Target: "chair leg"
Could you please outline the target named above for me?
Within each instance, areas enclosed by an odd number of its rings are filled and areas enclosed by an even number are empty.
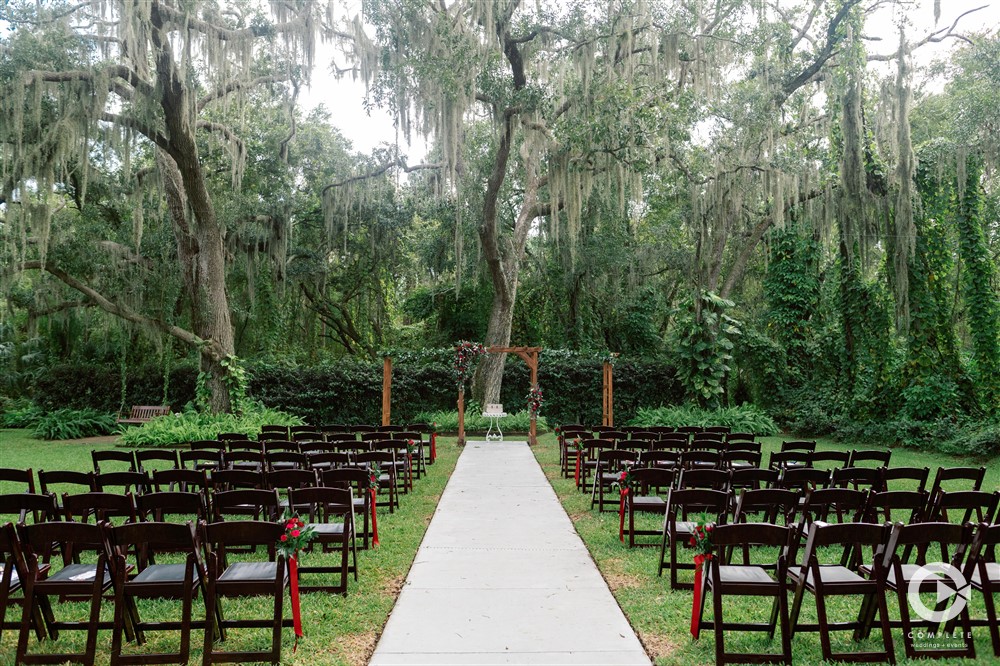
[[[90,616],[88,621],[87,636],[84,660],[85,666],[92,666],[95,660],[98,634],[98,624],[100,620],[100,611],[103,591],[102,586],[104,579],[107,563],[104,557],[100,556],[98,560],[91,602]]]
[[[658,566],[658,577],[662,575],[664,567],[664,562],[668,537],[667,530],[667,519],[665,516],[665,519],[659,555]]]
[[[824,660],[831,661],[833,660],[832,648],[825,601],[825,597],[821,585],[817,584],[814,595],[816,606],[821,644],[821,648]]]
[[[792,662],[791,631],[791,624],[789,618],[789,613],[787,595],[787,589],[785,585],[785,576],[783,571],[779,571],[779,588],[778,605],[782,650],[785,665],[791,666]]]
[[[272,660],[272,664],[280,664],[282,623],[283,615],[284,587],[284,573],[280,569],[275,579],[275,589],[274,594],[275,598],[274,619],[272,631],[272,648],[271,652]]]
[[[998,621],[995,603],[993,597],[993,591],[989,585],[984,585],[983,590],[984,604],[990,632],[994,655],[1000,658],[1000,626],[998,626]],[[982,580],[986,580],[985,576]]]
[[[789,636],[793,638],[800,613],[805,590],[804,591],[805,575],[803,571],[802,578],[796,586],[789,619]]]
[[[724,632],[723,628],[724,624],[722,598],[721,591],[713,587],[712,591],[713,601],[713,622],[715,637],[715,651],[717,664],[726,664],[726,654],[724,642]],[[699,624],[703,614],[703,610],[705,601],[703,595],[702,600],[702,609],[699,609]],[[711,574],[706,569],[705,574]],[[703,587],[703,591],[707,584]]]

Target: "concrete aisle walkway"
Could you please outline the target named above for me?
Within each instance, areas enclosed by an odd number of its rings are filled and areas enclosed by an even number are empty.
[[[371,661],[372,665],[425,664],[647,664],[651,663],[525,442],[468,442],[446,489]]]

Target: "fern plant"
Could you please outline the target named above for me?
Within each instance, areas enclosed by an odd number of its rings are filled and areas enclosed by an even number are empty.
[[[34,429],[34,436],[46,440],[58,440],[77,439],[96,436],[107,435],[115,431],[116,425],[115,416],[92,409],[77,410],[73,409],[60,409],[48,413],[39,419]]]

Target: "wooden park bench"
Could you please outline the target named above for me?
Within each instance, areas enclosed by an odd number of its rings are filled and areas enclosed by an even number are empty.
[[[134,405],[131,409],[129,416],[126,418],[118,417],[117,423],[123,425],[141,425],[159,416],[169,415],[171,411],[169,406],[161,405],[156,406]]]

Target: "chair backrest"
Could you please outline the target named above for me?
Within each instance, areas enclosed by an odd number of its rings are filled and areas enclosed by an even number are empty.
[[[289,452],[298,453],[303,451],[303,446],[314,445],[327,446],[325,441],[306,442],[302,443],[289,440],[283,440],[276,439],[272,440],[263,440],[263,452],[266,454],[280,452]]]
[[[226,467],[230,469],[255,469],[262,470],[264,467],[264,457],[262,452],[250,450],[233,450],[225,453],[224,460]]]
[[[195,524],[190,522],[182,523],[160,522],[142,522],[107,527],[106,531],[111,546],[119,557],[125,557],[129,549],[137,545],[139,571],[145,569],[152,560],[152,555],[157,552],[175,552],[188,553],[188,562],[196,567],[192,574],[192,580],[196,581],[205,574]]]
[[[209,487],[209,478],[206,470],[183,469],[170,469],[168,470],[154,470],[152,477],[153,488],[158,492],[169,490],[190,491],[192,488],[204,493]]]
[[[784,549],[790,544],[791,532],[789,527],[770,523],[752,522],[750,523],[712,525],[711,538],[713,546],[728,546],[751,545],[776,546]]]
[[[303,431],[293,432],[291,435],[293,441],[297,442],[320,441],[325,441],[324,433],[314,430],[309,431]]]
[[[321,471],[321,479],[324,487],[351,487],[359,493],[367,488],[369,481],[369,476],[367,470],[356,468],[342,468],[338,469],[330,469]]]
[[[24,484],[24,492],[31,493],[35,493],[35,482],[33,472],[31,468],[22,469],[12,468],[0,468],[0,482],[19,484]]]
[[[0,494],[0,516],[17,516],[16,523],[23,523],[27,521],[28,514],[32,514],[33,522],[45,522],[59,519],[59,512],[53,494],[31,493],[11,493],[9,494]]]
[[[942,521],[955,520],[956,512],[965,512],[959,522],[963,523],[968,522],[975,516],[975,522],[983,522],[992,523],[997,515],[997,509],[1000,502],[1000,491],[990,492],[970,490],[949,492],[941,490],[936,496],[931,498],[931,508],[928,514],[928,521]],[[949,511],[953,513],[950,519],[948,515]]]
[[[605,471],[619,471],[628,466],[633,466],[639,461],[639,453],[635,451],[619,449],[604,449],[599,452],[599,463]]]
[[[350,455],[346,452],[321,451],[308,454],[309,466],[314,469],[320,470],[333,469],[346,466],[350,464]]]
[[[405,428],[408,431],[413,432],[417,432],[425,434],[430,434],[434,432],[434,427],[429,423],[424,422],[415,423],[407,424]]]
[[[303,470],[309,468],[309,457],[302,453],[289,451],[276,451],[265,453],[265,461],[267,470],[272,470],[287,467]]]
[[[769,458],[768,467],[775,469],[782,469],[788,467],[811,467],[812,452],[796,450],[789,450],[787,451],[771,452]]]
[[[378,431],[382,432],[386,432],[397,433],[405,431],[406,429],[404,425],[397,424],[395,425],[389,424],[391,425],[381,425],[377,426]]]
[[[283,491],[290,488],[297,488],[314,487],[318,485],[318,479],[316,471],[311,469],[281,469],[269,471],[265,475],[265,481],[268,488]]]
[[[235,520],[233,521],[220,521],[200,524],[200,536],[207,553],[216,553],[224,557],[226,549],[233,546],[268,546],[270,552],[274,552],[274,546],[284,532],[284,525],[277,522],[246,520]]]
[[[713,449],[719,449],[724,448],[725,438],[725,433],[708,431],[695,433],[691,437],[691,443],[693,447],[703,447]]]
[[[383,471],[391,473],[393,465],[395,461],[395,457],[393,453],[389,451],[368,451],[364,452],[360,452],[352,456],[353,462],[357,464],[367,464],[372,463],[382,465]]]
[[[591,461],[596,461],[603,450],[615,449],[615,442],[611,440],[592,438],[590,439],[583,439],[581,442],[583,447],[582,451],[585,459]]]
[[[288,440],[290,432],[289,426],[280,424],[266,424],[261,426],[261,430],[258,439],[272,439],[272,436],[277,436],[275,439]]]
[[[893,526],[888,523],[884,524],[851,522],[830,524],[823,521],[814,521],[809,527],[808,535],[801,563],[802,574],[809,567],[818,567],[820,563],[817,553],[820,548],[835,546],[844,546],[844,556],[841,560],[842,563],[880,560],[890,543]],[[863,551],[866,548],[872,552],[871,558],[865,557]],[[789,561],[795,561],[792,556]]]
[[[826,488],[830,482],[830,471],[808,467],[802,468],[791,468],[783,469],[781,475],[779,482],[780,487],[790,489]]]
[[[217,440],[221,442],[240,441],[249,441],[250,438],[249,434],[243,433],[236,433],[230,432],[228,433],[219,433],[216,437]]]
[[[137,467],[134,452],[130,450],[92,450],[91,453],[93,468],[93,472],[97,473],[115,471],[114,466],[108,463],[117,463],[117,466],[124,466],[125,469],[119,471],[136,471]],[[104,469],[100,468],[102,463],[104,464]]]
[[[727,451],[735,452],[736,451],[749,451],[761,454],[762,452],[762,443],[754,441],[737,439],[735,440],[727,440],[726,447]]]
[[[668,432],[659,433],[658,448],[675,449],[687,449],[690,439],[688,433]]]
[[[226,440],[226,450],[229,452],[246,452],[244,451],[263,453],[265,442],[246,439],[233,439],[231,440]]]
[[[858,467],[866,463],[873,463],[878,467],[889,467],[892,450],[851,450],[850,458],[846,466]]]
[[[934,480],[930,491],[932,499],[942,490],[947,490],[944,485],[954,486],[954,482],[961,482],[959,488],[951,487],[951,490],[969,490],[980,491],[985,478],[986,467],[975,468],[971,467],[939,467],[936,472]]]
[[[625,430],[628,432],[630,441],[633,440],[650,440],[655,441],[659,439],[658,433],[643,429],[636,429],[634,430]]]
[[[717,467],[721,467],[722,455],[719,451],[703,450],[693,450],[682,451],[680,460],[683,467],[687,468],[704,467],[708,466]]]
[[[845,488],[821,488],[808,491],[800,507],[805,522],[811,521],[817,521],[827,522],[830,516],[836,516],[838,523],[856,522],[861,520],[868,504],[868,492]]]
[[[743,488],[753,489],[756,488],[769,488],[777,485],[780,478],[780,472],[774,469],[750,468],[732,469],[731,484],[732,489]]]
[[[985,586],[989,583],[994,590],[998,585],[997,581],[989,576],[989,563],[996,563],[996,548],[1000,543],[1000,524],[991,525],[987,523],[980,523],[976,529],[963,572],[966,580],[972,580],[974,574],[978,568],[980,584]]]
[[[144,494],[135,498],[139,517],[144,521],[162,521],[168,516],[175,516],[185,520],[208,520],[209,512],[204,494],[199,492],[163,491]]]
[[[332,444],[347,443],[358,443],[359,441],[357,434],[350,432],[345,432],[341,433],[325,433],[325,441]]]
[[[673,485],[675,477],[675,473],[673,469],[658,467],[635,467],[630,470],[630,474],[637,485],[639,494],[644,495],[657,494],[668,491]]]
[[[810,456],[810,462],[812,467],[823,467],[828,469],[832,467],[846,467],[850,458],[850,452],[846,451],[835,451],[827,450],[825,451],[815,451]]]
[[[789,440],[787,441],[782,441],[780,449],[781,452],[793,451],[808,452],[815,452],[817,444],[816,440]]]
[[[679,466],[680,462],[680,453],[676,451],[654,449],[654,450],[640,452],[639,464],[648,467],[674,468]]]
[[[929,477],[929,467],[920,468],[916,467],[887,467],[882,470],[883,482],[883,490],[907,490],[922,491],[926,489],[926,484]],[[906,482],[912,482],[916,484],[916,487],[906,488],[899,488]]]
[[[193,451],[202,450],[223,451],[226,447],[225,441],[219,440],[194,440],[189,443],[189,450]]]
[[[364,432],[360,433],[360,441],[364,442],[375,443],[394,438],[392,433],[373,431],[369,432]]]
[[[349,520],[353,520],[353,493],[350,488],[326,487],[315,486],[310,488],[291,488],[289,496],[289,503],[300,509],[305,508],[308,513],[309,522],[329,522],[331,518],[340,517]]]
[[[690,514],[704,513],[710,522],[724,523],[729,508],[729,494],[725,491],[700,488],[674,488],[669,491],[666,502],[666,515],[668,521],[676,521],[678,516],[683,517]]]
[[[211,509],[214,521],[222,521],[224,515],[253,515],[261,520],[276,520],[281,513],[280,499],[276,490],[252,489],[238,489],[213,493],[211,500]]]
[[[219,491],[223,491],[241,488],[247,489],[260,488],[264,488],[264,480],[262,471],[231,469],[224,469],[212,471],[209,477],[209,483],[213,490]]]
[[[762,455],[759,451],[731,449],[723,452],[721,466],[728,468],[733,468],[734,464],[741,463],[744,465],[749,465],[755,468],[759,468],[762,460]]]
[[[225,465],[224,451],[220,450],[204,449],[198,450],[180,451],[179,456],[181,467],[185,469],[222,469]]]
[[[88,516],[93,515],[97,522],[109,520],[114,517],[124,518],[129,522],[135,522],[137,518],[135,499],[131,493],[122,494],[105,492],[89,492],[77,494],[64,494],[61,499],[66,519],[70,521],[87,522]]]
[[[748,522],[747,519],[750,514],[764,513],[769,522],[774,522],[779,517],[783,518],[783,522],[790,523],[798,509],[801,495],[798,491],[783,489],[761,488],[759,489],[746,489],[741,492],[733,516],[733,522]]]
[[[852,467],[845,467],[832,470],[830,485],[837,487],[852,487],[857,488],[861,486],[865,486],[869,489],[878,491],[883,486],[883,476],[881,468]]]
[[[893,516],[893,511],[902,511],[909,512],[904,522],[908,524],[922,521],[928,508],[929,495],[925,490],[915,491],[898,490],[890,491],[873,492],[869,494],[868,506],[864,519],[869,522],[874,522],[881,520],[892,522],[900,519]]]
[[[680,426],[675,429],[676,432],[689,434],[689,435],[697,433],[704,432],[704,427],[700,426]]]
[[[99,473],[94,475],[94,488],[99,491],[109,491],[115,489],[121,489],[121,492],[125,492],[142,493],[148,491],[150,487],[150,480],[145,472],[125,471],[113,472]]]
[[[378,427],[364,424],[356,424],[351,426],[351,429],[354,433],[359,434],[372,433],[377,432],[377,428]]]
[[[53,486],[73,486],[78,493],[81,489],[89,491],[94,489],[93,473],[89,472],[82,472],[67,470],[38,470],[38,477],[41,493],[44,494],[57,491]]]
[[[971,544],[973,527],[969,522],[961,525],[942,522],[923,522],[907,525],[897,524],[894,533],[894,546],[914,546],[908,550],[913,556],[913,564],[924,565],[931,561],[949,562],[956,567],[961,567],[966,551]],[[949,546],[956,546],[954,553],[949,556]],[[932,546],[937,546],[932,553],[929,557],[928,552]]]
[[[716,433],[724,435],[728,435],[731,431],[731,427],[727,426],[715,425],[717,426],[707,426],[703,429],[705,433]]]
[[[105,553],[105,542],[102,527],[96,524],[77,522],[43,522],[31,525],[17,525],[18,535],[27,559],[35,558],[46,561],[50,558],[54,544],[61,544],[64,564],[71,563],[73,554],[83,551],[96,551],[101,558]]]
[[[178,451],[174,449],[144,449],[135,452],[137,471],[144,472],[148,474],[153,474],[154,470],[164,468],[153,463],[165,463],[165,468],[170,469],[177,469],[180,467]]]
[[[679,489],[710,489],[729,493],[731,481],[731,472],[727,470],[698,468],[681,468],[678,484]]]
[[[747,432],[731,432],[726,434],[726,443],[743,442],[756,442],[756,434]]]

